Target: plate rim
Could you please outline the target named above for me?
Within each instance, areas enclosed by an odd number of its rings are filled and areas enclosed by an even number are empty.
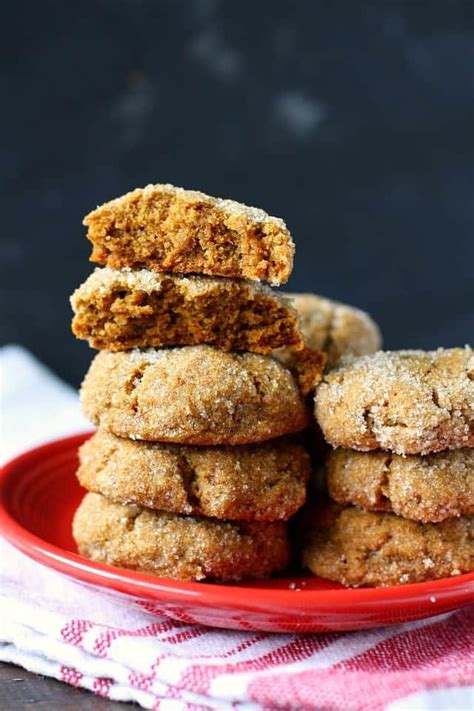
[[[387,605],[403,607],[412,599],[425,598],[432,603],[431,613],[436,615],[436,609],[446,598],[457,597],[453,601],[457,607],[474,602],[474,572],[431,581],[394,586],[370,588],[366,587],[319,590],[307,589],[303,586],[294,588],[269,588],[263,589],[242,583],[228,584],[175,580],[108,565],[91,560],[53,544],[31,532],[15,519],[8,509],[8,492],[15,489],[14,474],[18,467],[26,466],[30,459],[35,460],[42,455],[53,451],[77,447],[93,434],[94,430],[88,431],[51,440],[33,447],[9,460],[0,469],[0,530],[4,539],[31,559],[72,579],[91,585],[108,588],[150,600],[150,596],[158,601],[169,602],[189,601],[193,598],[205,607],[224,606],[234,608],[253,610],[269,605],[281,612],[287,610],[296,615],[318,610],[347,611],[347,606],[356,607]]]

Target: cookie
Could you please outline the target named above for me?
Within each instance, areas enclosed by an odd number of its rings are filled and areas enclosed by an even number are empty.
[[[474,358],[470,347],[463,348],[439,349],[433,352],[413,351],[381,352],[355,359],[328,373],[317,389],[315,397],[315,409],[316,419],[327,441],[334,446],[366,451],[380,449],[403,454],[426,454],[443,450],[474,446]]]
[[[413,455],[403,456],[379,452],[367,453],[341,449],[330,452],[326,458],[325,467],[327,489],[331,498],[341,504],[354,504],[370,510],[391,511],[405,518],[423,522],[438,522],[461,515],[474,514],[474,449],[465,448],[426,456]]]
[[[288,519],[304,504],[310,469],[309,456],[302,445],[289,437],[261,444],[236,447],[197,447],[180,445],[138,442],[121,438],[99,431],[81,447],[79,452],[80,464],[77,476],[81,485],[90,491],[98,493],[115,502],[177,513],[197,515],[225,520],[271,521]]]
[[[163,272],[194,273],[268,281],[276,286],[288,280],[293,266],[294,244],[283,220],[270,216],[262,210],[227,200],[211,197],[200,192],[187,190],[169,185],[157,184],[138,189],[102,205],[86,216],[83,224],[88,227],[88,237],[93,246],[91,261],[117,269],[125,267]]]
[[[208,344],[224,350],[248,351],[265,354],[282,345],[301,350],[303,344],[298,315],[289,301],[266,286],[247,281],[197,276],[186,277],[143,270],[135,272],[105,268],[96,270],[76,291],[70,299],[75,314],[71,328],[77,337],[88,340],[91,347],[115,351],[153,346],[175,346]]]
[[[242,579],[266,577],[286,566],[289,555],[286,523],[232,523],[178,515],[110,502],[99,494],[89,493],[84,498],[75,515],[73,523],[73,535],[80,553],[88,558],[115,566],[182,580],[198,580],[209,579],[222,582],[238,581]]]
[[[304,563],[315,575],[342,583],[347,586],[387,586],[422,582],[474,571],[473,558],[473,534],[472,517],[451,518],[439,523],[420,523],[404,519],[392,513],[369,512],[353,507],[342,508],[336,504],[326,503],[314,512],[313,524],[303,556]]]
[[[381,334],[377,325],[367,313],[357,308],[336,302],[310,293],[296,294],[289,293],[285,295],[291,300],[301,319],[301,328],[304,338],[306,348],[325,351],[327,358],[327,369],[333,368],[342,356],[359,356],[373,353],[381,347]],[[280,355],[284,358],[291,357],[291,351],[280,351]]]
[[[209,346],[190,346],[181,348],[137,350],[113,353],[102,351],[95,357],[82,385],[81,397],[84,414],[96,425],[119,436],[135,439],[202,445],[244,444],[266,440],[305,429],[309,421],[308,411],[294,376],[272,357],[248,353],[239,354],[220,351]]]

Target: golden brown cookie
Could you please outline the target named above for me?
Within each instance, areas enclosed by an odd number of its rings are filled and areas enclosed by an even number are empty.
[[[352,360],[327,374],[317,389],[315,397],[315,414],[326,440],[334,446],[362,450],[382,449],[402,454],[423,454],[474,445],[474,358],[471,347],[464,348],[439,349],[433,352],[413,351],[382,352]]]
[[[309,421],[308,411],[295,379],[291,372],[271,357],[248,353],[239,354],[224,352],[208,346],[191,346],[182,348],[137,350],[113,353],[102,351],[94,359],[82,385],[81,397],[84,414],[96,425],[119,436],[135,439],[203,445],[244,444],[266,440],[304,429]]]
[[[159,512],[110,502],[99,494],[88,493],[84,498],[75,515],[73,523],[73,535],[81,554],[94,560],[125,568],[183,580],[201,580],[207,578],[220,582],[235,581],[242,579],[266,577],[286,566],[289,554],[286,523],[232,523]]]
[[[208,344],[224,350],[248,351],[265,354],[282,345],[301,350],[303,344],[298,315],[288,300],[266,286],[247,281],[209,277],[192,276],[188,277],[142,270],[135,272],[105,268],[96,270],[73,294],[71,302],[75,315],[71,326],[76,337],[87,339],[92,347],[114,351],[146,347]]]
[[[148,269],[162,272],[195,273],[268,281],[276,285],[287,282],[293,267],[294,244],[283,220],[270,216],[262,210],[227,200],[211,197],[200,192],[188,190],[164,184],[157,184],[138,189],[102,205],[86,216],[83,223],[88,227],[88,238],[93,244],[92,261],[114,268]]]
[[[82,486],[113,501],[182,514],[190,514],[226,520],[271,521],[288,519],[304,504],[310,470],[309,456],[302,445],[293,438],[284,438],[256,445],[225,447],[197,447],[180,445],[138,442],[121,438],[99,431],[80,448],[80,465],[77,476]]]
[[[473,568],[473,536],[472,517],[451,518],[440,523],[423,524],[404,519],[392,513],[369,512],[353,507],[342,508],[336,504],[326,503],[314,512],[313,525],[303,556],[304,563],[315,575],[342,583],[347,586],[386,586],[420,582],[471,572]]]
[[[329,496],[340,504],[354,504],[370,510],[392,511],[398,515],[421,522],[437,522],[461,515],[474,514],[474,449],[465,448],[426,456],[412,455],[404,456],[380,452],[367,453],[341,449],[329,452],[325,464],[326,482]]]
[[[327,356],[327,369],[333,368],[342,356],[359,356],[373,353],[381,347],[381,336],[379,328],[369,315],[360,309],[333,301],[310,293],[296,294],[286,294],[301,317],[301,328],[307,349],[323,350]],[[283,357],[288,356],[289,351],[279,351]]]

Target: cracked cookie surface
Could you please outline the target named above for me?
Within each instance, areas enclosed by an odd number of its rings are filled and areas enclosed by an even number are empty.
[[[94,359],[81,387],[81,401],[84,414],[96,425],[119,436],[154,441],[204,445],[245,444],[267,440],[305,429],[309,421],[308,411],[295,379],[291,372],[271,357],[249,353],[240,354],[223,352],[208,346],[191,346],[181,348],[137,350],[113,353],[102,351]]]
[[[116,502],[177,513],[197,515],[225,520],[271,521],[289,519],[303,504],[306,497],[306,486],[310,471],[309,456],[302,445],[293,438],[284,438],[261,444],[226,447],[206,447],[138,442],[121,438],[99,431],[79,449],[80,466],[76,476],[83,487]]]
[[[187,190],[167,184],[156,184],[137,189],[100,206],[85,217],[83,224],[88,227],[88,237],[93,246],[91,261],[117,269],[126,267],[164,272],[196,273],[265,281],[278,285],[288,280],[293,266],[294,244],[283,220],[270,216],[262,210],[231,201],[212,197],[197,191]]]
[[[289,301],[266,286],[248,281],[198,276],[187,277],[141,270],[136,272],[106,268],[97,270],[72,294],[71,303],[75,314],[72,324],[72,330],[76,336],[87,340],[92,347],[112,351],[126,350],[133,348],[208,344],[226,350],[268,353],[275,348],[287,346],[297,350],[303,348],[303,339],[299,327],[299,316]]]
[[[336,504],[328,502],[315,508],[313,522],[303,556],[304,563],[315,575],[342,583],[347,586],[386,586],[427,581],[474,571],[473,558],[473,532],[472,517],[467,516],[449,519],[439,523],[420,523],[404,519],[392,513],[380,513],[364,511],[354,507],[342,508]]]
[[[315,416],[326,440],[333,446],[367,451],[377,449],[392,451],[401,454],[426,454],[443,450],[474,446],[474,358],[471,347],[440,349],[431,352],[417,351],[381,352],[351,360],[326,374],[315,395]]]
[[[341,449],[329,452],[325,461],[326,482],[329,496],[340,504],[353,504],[369,510],[382,511],[391,511],[406,518],[423,522],[437,522],[461,515],[474,514],[474,449],[465,448],[426,456],[412,455],[403,456],[380,452],[367,453]]]
[[[73,523],[73,535],[80,553],[88,558],[115,566],[182,580],[196,580],[209,579],[221,582],[230,582],[248,578],[266,577],[286,566],[289,554],[286,523],[231,523],[179,515],[113,503],[98,494],[89,493],[84,498],[75,515]]]

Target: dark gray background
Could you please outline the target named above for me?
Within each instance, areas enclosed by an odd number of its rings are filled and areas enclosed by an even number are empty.
[[[94,205],[148,182],[170,182],[256,205],[287,220],[298,248],[291,289],[315,291],[368,309],[383,327],[386,348],[464,345],[474,335],[473,244],[473,3],[458,0],[394,1],[217,1],[111,0],[68,2],[32,0],[7,4],[2,10],[2,61],[0,129],[6,147],[0,169],[2,184],[2,338],[24,344],[70,382],[79,383],[93,353],[70,335],[68,296],[92,268],[81,219]]]

